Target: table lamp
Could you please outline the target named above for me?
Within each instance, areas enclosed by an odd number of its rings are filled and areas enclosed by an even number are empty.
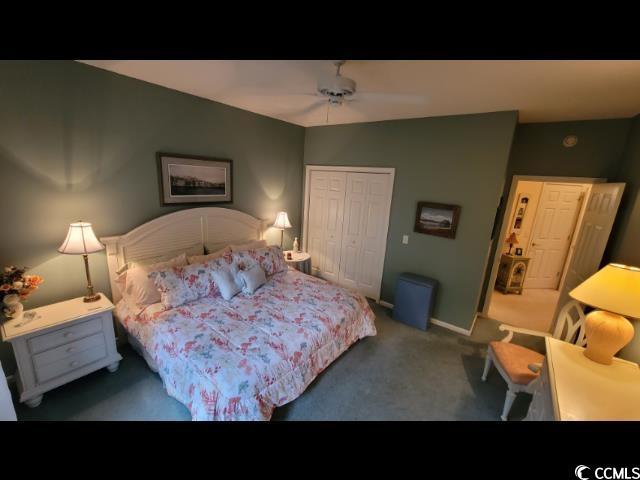
[[[273,225],[273,227],[281,230],[281,250],[283,247],[283,243],[284,229],[293,228],[289,221],[287,213],[284,211],[282,211],[277,213],[276,219]]]
[[[598,309],[591,312],[585,318],[585,333],[587,344],[584,354],[587,358],[602,364],[610,365],[615,354],[632,340],[634,333],[634,328],[626,317],[640,318],[640,268],[611,263],[597,272],[569,293],[571,297],[581,303],[589,305]]]
[[[519,244],[519,241],[515,232],[513,232],[507,237],[506,242],[509,243],[509,250],[508,254],[511,255],[511,251],[514,244]]]
[[[93,302],[100,299],[100,294],[94,293],[93,286],[91,282],[88,260],[88,254],[100,251],[106,247],[97,239],[90,223],[80,221],[75,223],[71,223],[65,240],[58,249],[59,252],[64,254],[83,255],[85,269],[87,280],[87,294],[84,298],[84,302]]]

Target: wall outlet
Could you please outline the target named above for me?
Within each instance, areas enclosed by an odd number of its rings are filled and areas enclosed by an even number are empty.
[[[408,244],[408,241],[409,239],[408,235],[403,235],[402,239],[402,243],[404,244]]]

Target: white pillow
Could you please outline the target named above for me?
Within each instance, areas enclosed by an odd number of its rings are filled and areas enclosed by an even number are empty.
[[[214,259],[222,257],[226,254],[231,254],[231,249],[228,245],[222,249],[215,252],[204,255],[188,256],[187,259],[189,264],[193,264],[204,263],[210,260],[214,260]]]
[[[257,264],[253,264],[245,269],[238,271],[237,275],[242,283],[243,284],[242,291],[246,294],[251,295],[262,285],[267,282],[264,270]]]
[[[132,312],[137,315],[147,306],[161,301],[161,296],[159,291],[152,280],[148,276],[150,272],[164,270],[171,267],[187,265],[187,253],[183,253],[168,261],[147,265],[132,264],[121,276],[125,276],[124,281],[124,287],[122,291],[123,298]],[[118,280],[121,285],[120,276]]]
[[[257,240],[255,241],[251,241],[246,243],[235,245],[232,244],[230,247],[233,252],[243,251],[247,250],[252,249],[262,248],[267,246],[266,240]]]

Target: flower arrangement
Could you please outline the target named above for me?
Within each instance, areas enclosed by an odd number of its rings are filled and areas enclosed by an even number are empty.
[[[20,301],[26,300],[27,297],[36,290],[43,281],[42,277],[38,275],[25,275],[27,267],[19,268],[13,266],[5,267],[0,279],[0,300],[9,308],[5,309],[5,314],[10,317],[14,316],[20,312],[22,308],[17,308]]]

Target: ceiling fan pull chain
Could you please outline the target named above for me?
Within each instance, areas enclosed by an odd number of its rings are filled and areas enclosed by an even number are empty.
[[[327,107],[326,120],[326,124],[328,124],[329,111],[330,107],[330,102],[327,102]]]

